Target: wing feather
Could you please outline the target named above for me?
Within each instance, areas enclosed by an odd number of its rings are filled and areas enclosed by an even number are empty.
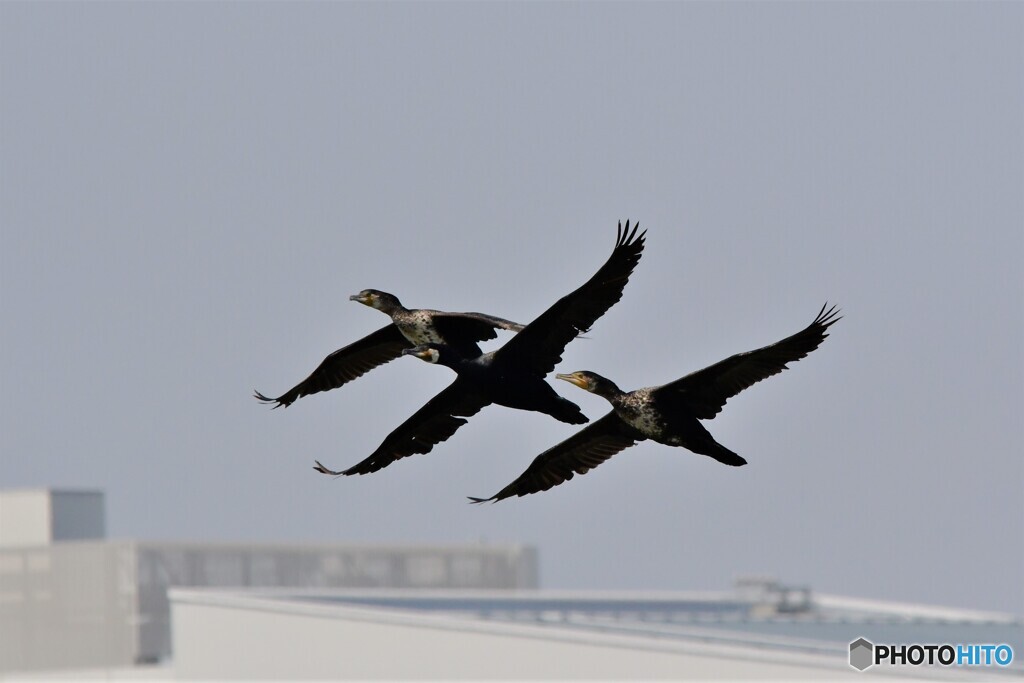
[[[378,448],[366,459],[343,471],[330,470],[317,462],[315,469],[326,474],[339,475],[368,474],[379,470],[398,460],[414,454],[425,454],[430,452],[434,446],[448,439],[463,425],[467,423],[466,418],[475,414],[488,404],[487,400],[468,389],[466,383],[460,378],[438,394],[387,436]]]
[[[514,496],[523,496],[548,490],[573,478],[575,474],[584,474],[595,468],[616,454],[645,438],[627,425],[612,411],[566,440],[537,456],[526,470],[516,479],[492,497],[486,499],[469,497],[473,503],[497,501]]]
[[[301,397],[337,388],[361,376],[371,370],[400,356],[403,349],[412,347],[394,324],[390,324],[359,340],[328,355],[308,377],[284,394],[276,398],[270,398],[257,391],[253,395],[260,401],[266,403],[274,403],[274,408],[288,406]]]
[[[466,358],[475,358],[482,354],[477,342],[497,338],[496,328],[517,332],[525,327],[517,323],[479,313],[451,313],[432,311],[431,316],[432,323],[447,345],[457,350],[460,355]]]
[[[679,402],[698,419],[711,419],[720,412],[727,400],[760,381],[779,373],[788,368],[787,364],[802,359],[819,346],[828,335],[827,329],[841,318],[835,306],[830,308],[825,304],[813,322],[801,331],[774,344],[752,351],[738,354],[654,390],[655,398],[660,401]]]
[[[476,312],[450,312],[432,311],[431,316],[439,332],[445,336],[453,331],[457,334],[463,334],[471,337],[473,341],[482,341],[495,338],[496,334],[494,330],[499,329],[515,332],[521,331],[525,326],[515,322],[498,317]]]
[[[561,355],[566,345],[581,333],[585,333],[599,318],[621,299],[623,290],[633,270],[639,261],[644,247],[645,232],[637,236],[638,224],[631,229],[628,220],[624,229],[620,222],[616,245],[609,259],[584,285],[560,299],[495,352],[494,363],[507,363],[542,377],[550,373],[561,359]]]

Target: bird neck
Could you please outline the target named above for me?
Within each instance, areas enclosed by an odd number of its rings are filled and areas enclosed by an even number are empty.
[[[382,301],[379,305],[378,309],[389,316],[393,317],[397,314],[405,314],[410,312],[408,310],[398,302],[386,301]]]
[[[613,403],[623,398],[627,394],[611,381],[603,378],[597,384],[592,391],[598,395]]]

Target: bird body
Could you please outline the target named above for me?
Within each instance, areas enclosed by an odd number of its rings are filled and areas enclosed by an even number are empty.
[[[666,427],[666,420],[657,406],[650,388],[645,388],[630,392],[619,392],[613,396],[607,397],[612,405],[615,413],[625,423],[647,438],[658,439]]]
[[[628,392],[621,391],[612,381],[591,372],[556,376],[580,386],[600,395],[611,403],[614,415],[624,424],[623,434],[633,432],[636,441],[650,440],[672,447],[683,447],[696,453],[712,457],[726,465],[739,466],[746,464],[746,460],[715,441],[709,432],[676,395],[660,386],[643,388]]]
[[[477,342],[494,339],[499,329],[517,332],[523,329],[523,325],[499,317],[474,312],[454,313],[428,309],[406,309],[395,295],[368,288],[349,299],[381,311],[392,319],[390,324],[359,340],[328,355],[307,378],[279,397],[270,398],[257,391],[254,396],[263,403],[275,403],[274,408],[288,406],[301,397],[338,388],[371,370],[400,356],[403,350],[425,343],[443,343],[451,346],[464,356],[471,358],[482,354]]]
[[[496,338],[496,329],[503,329],[517,332],[523,329],[523,325],[497,317],[475,312],[453,313],[429,309],[406,309],[395,296],[378,290],[367,289],[349,298],[381,311],[390,317],[394,325],[411,346],[429,343],[445,344],[457,349],[467,358],[479,356],[481,351],[475,342]]]
[[[393,322],[405,338],[415,345],[430,343],[446,343],[445,339],[438,331],[433,321],[439,317],[440,312],[429,310],[402,310],[392,315]]]
[[[513,496],[522,496],[547,490],[573,478],[574,474],[584,474],[616,454],[640,441],[649,439],[668,446],[681,447],[731,466],[743,466],[747,461],[716,441],[700,421],[715,418],[729,399],[754,384],[787,368],[787,364],[803,358],[818,347],[827,336],[827,329],[841,318],[834,306],[826,311],[826,305],[811,324],[801,331],[774,344],[749,352],[737,354],[711,366],[664,385],[624,392],[610,380],[589,370],[555,376],[607,399],[613,410],[568,439],[539,455],[519,477],[491,498],[469,498],[473,502],[497,501]]]
[[[544,413],[569,424],[582,424],[589,421],[576,404],[558,395],[543,377],[534,373],[524,372],[502,361],[500,350],[483,354],[475,358],[464,358],[454,349],[445,345],[435,344],[425,344],[403,351],[407,355],[413,355],[429,362],[447,366],[458,374],[465,392],[473,394],[485,405],[495,404],[511,408]]]

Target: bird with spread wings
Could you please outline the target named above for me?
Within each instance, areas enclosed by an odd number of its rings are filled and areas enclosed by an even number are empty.
[[[624,393],[611,381],[593,372],[585,371],[557,375],[557,377],[605,398],[612,406],[612,411],[569,438],[539,455],[519,477],[489,499],[469,497],[475,504],[546,491],[573,478],[575,474],[584,474],[635,443],[648,439],[670,446],[681,447],[713,458],[726,465],[739,466],[746,464],[746,460],[717,442],[699,421],[713,419],[731,398],[758,382],[787,369],[787,364],[801,359],[816,349],[828,335],[827,329],[840,319],[835,307],[826,309],[827,303],[812,323],[799,332],[776,343],[753,351],[738,354],[667,384]]]
[[[586,331],[621,298],[625,286],[642,253],[645,233],[637,235],[638,225],[631,229],[628,220],[624,229],[620,222],[615,248],[606,262],[585,284],[556,302],[496,351],[469,358],[450,346],[431,342],[403,352],[427,361],[446,365],[458,373],[456,380],[389,434],[371,455],[348,469],[335,472],[317,461],[314,469],[325,474],[348,475],[373,473],[409,455],[429,453],[437,444],[449,439],[472,416],[491,403],[519,409],[543,412],[565,422],[575,424],[586,423],[587,419],[575,404],[557,395],[544,379],[561,359],[565,346],[577,336]]]
[[[496,338],[498,329],[516,332],[524,328],[520,324],[494,316],[473,312],[446,312],[429,309],[406,309],[395,295],[368,288],[349,299],[381,311],[392,319],[392,323],[328,355],[308,377],[285,393],[275,398],[268,397],[257,391],[253,395],[261,402],[275,404],[273,408],[286,407],[301,397],[338,388],[377,367],[401,356],[403,351],[419,344],[430,342],[445,343],[459,350],[462,355],[473,358],[482,354],[477,342]]]

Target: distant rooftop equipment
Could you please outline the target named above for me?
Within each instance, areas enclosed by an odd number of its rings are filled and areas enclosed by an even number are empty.
[[[0,491],[0,548],[48,545],[61,541],[96,540],[106,538],[104,494],[100,491],[79,490],[25,489]]]
[[[740,576],[735,579],[735,593],[741,598],[757,604],[755,612],[758,616],[767,617],[773,615],[810,613],[814,607],[811,589],[806,586],[791,586],[782,584],[777,578],[768,576]]]

